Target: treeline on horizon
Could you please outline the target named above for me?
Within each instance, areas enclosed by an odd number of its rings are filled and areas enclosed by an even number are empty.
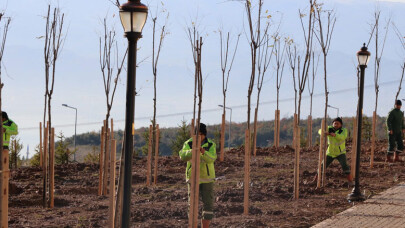
[[[178,127],[165,128],[161,128],[161,132],[160,145],[159,149],[162,156],[169,156],[175,154],[179,151],[172,151],[172,146],[181,128],[182,123],[180,121]],[[258,121],[257,147],[269,147],[273,146],[274,130],[274,121]],[[291,145],[293,136],[293,117],[281,119],[280,140],[280,146]],[[244,142],[244,135],[246,127],[246,123],[236,123],[232,122],[231,129],[231,137],[230,148],[243,146]],[[76,142],[77,146],[100,146],[100,132],[91,132],[77,135]],[[149,132],[147,128],[143,127],[135,131],[134,142],[135,154],[142,156],[142,149],[145,145],[145,132]],[[363,117],[362,136],[362,140],[371,140],[372,122],[372,117]],[[385,139],[387,130],[385,122],[387,118],[378,116],[376,129],[377,139]],[[219,147],[220,124],[216,125],[207,125],[208,137],[215,141]],[[315,146],[319,140],[318,130],[320,129],[322,118],[317,118],[313,120],[313,131],[312,133]],[[353,127],[353,117],[343,117],[344,127],[348,129],[350,138],[352,137]],[[307,120],[301,120],[301,144],[305,145],[307,134]],[[117,148],[117,153],[121,153],[121,144],[123,137],[123,130],[116,131],[114,136],[118,143]],[[229,126],[227,122],[225,140],[225,147],[228,148],[228,140]],[[68,137],[65,141],[73,147],[73,137]],[[328,124],[331,126],[332,118],[328,118]]]

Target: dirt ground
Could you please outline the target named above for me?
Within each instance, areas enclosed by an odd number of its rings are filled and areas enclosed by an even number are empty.
[[[293,200],[293,150],[288,146],[277,150],[273,148],[259,148],[257,156],[251,159],[250,216],[243,216],[243,149],[234,149],[227,153],[225,162],[216,161],[216,175],[224,178],[217,181],[215,187],[216,192],[215,217],[212,223],[213,227],[310,227],[354,205],[345,199],[351,190],[337,160],[327,170],[327,186],[319,190],[312,181],[316,172],[318,153],[318,148],[303,149],[301,154],[300,181],[300,200]],[[42,207],[42,177],[40,168],[22,168],[12,171],[10,180],[9,227],[106,227],[108,216],[108,198],[104,196],[97,196],[98,176],[98,166],[87,164],[73,164],[56,167],[55,182],[55,209],[46,209]],[[131,212],[132,227],[187,227],[187,187],[185,183],[185,163],[176,157],[161,157],[159,161],[158,186],[145,187],[146,162],[144,158],[135,160],[133,171],[133,188]],[[386,141],[380,141],[377,145],[374,169],[369,168],[370,145],[366,143],[362,147],[360,182],[361,189],[368,198],[405,180],[405,163],[389,164],[385,162]],[[350,152],[348,152],[348,161],[350,165]],[[350,142],[347,150],[351,149]]]

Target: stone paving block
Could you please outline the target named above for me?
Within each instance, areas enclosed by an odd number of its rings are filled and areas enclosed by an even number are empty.
[[[312,227],[314,228],[329,228],[333,227],[344,228],[405,228],[405,184],[401,184],[391,188],[369,199],[362,204],[355,206],[328,219]]]

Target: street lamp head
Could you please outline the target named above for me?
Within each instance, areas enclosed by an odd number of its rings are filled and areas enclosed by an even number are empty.
[[[223,107],[223,105],[218,105],[219,107]]]
[[[69,106],[66,104],[62,104],[62,106],[67,107]]]
[[[148,13],[148,9],[147,6],[141,3],[140,0],[129,0],[128,2],[121,5],[120,8],[120,14],[121,22],[124,28],[125,33],[141,33],[144,26],[145,25]]]
[[[369,58],[371,54],[368,50],[368,48],[367,48],[365,43],[364,42],[363,46],[360,51],[357,52],[358,61],[360,66],[365,66],[366,68],[369,61],[371,59]]]

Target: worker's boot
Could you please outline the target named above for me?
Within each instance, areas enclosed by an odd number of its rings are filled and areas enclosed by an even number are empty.
[[[402,151],[397,150],[394,155],[394,162],[401,162],[403,161],[399,158],[401,157],[399,156]]]
[[[386,157],[386,162],[393,163],[393,155],[389,153],[388,153]]]
[[[209,228],[210,224],[210,220],[206,220],[202,219],[202,228]]]
[[[353,178],[351,174],[348,174],[347,177],[348,182],[349,186],[354,186]]]

